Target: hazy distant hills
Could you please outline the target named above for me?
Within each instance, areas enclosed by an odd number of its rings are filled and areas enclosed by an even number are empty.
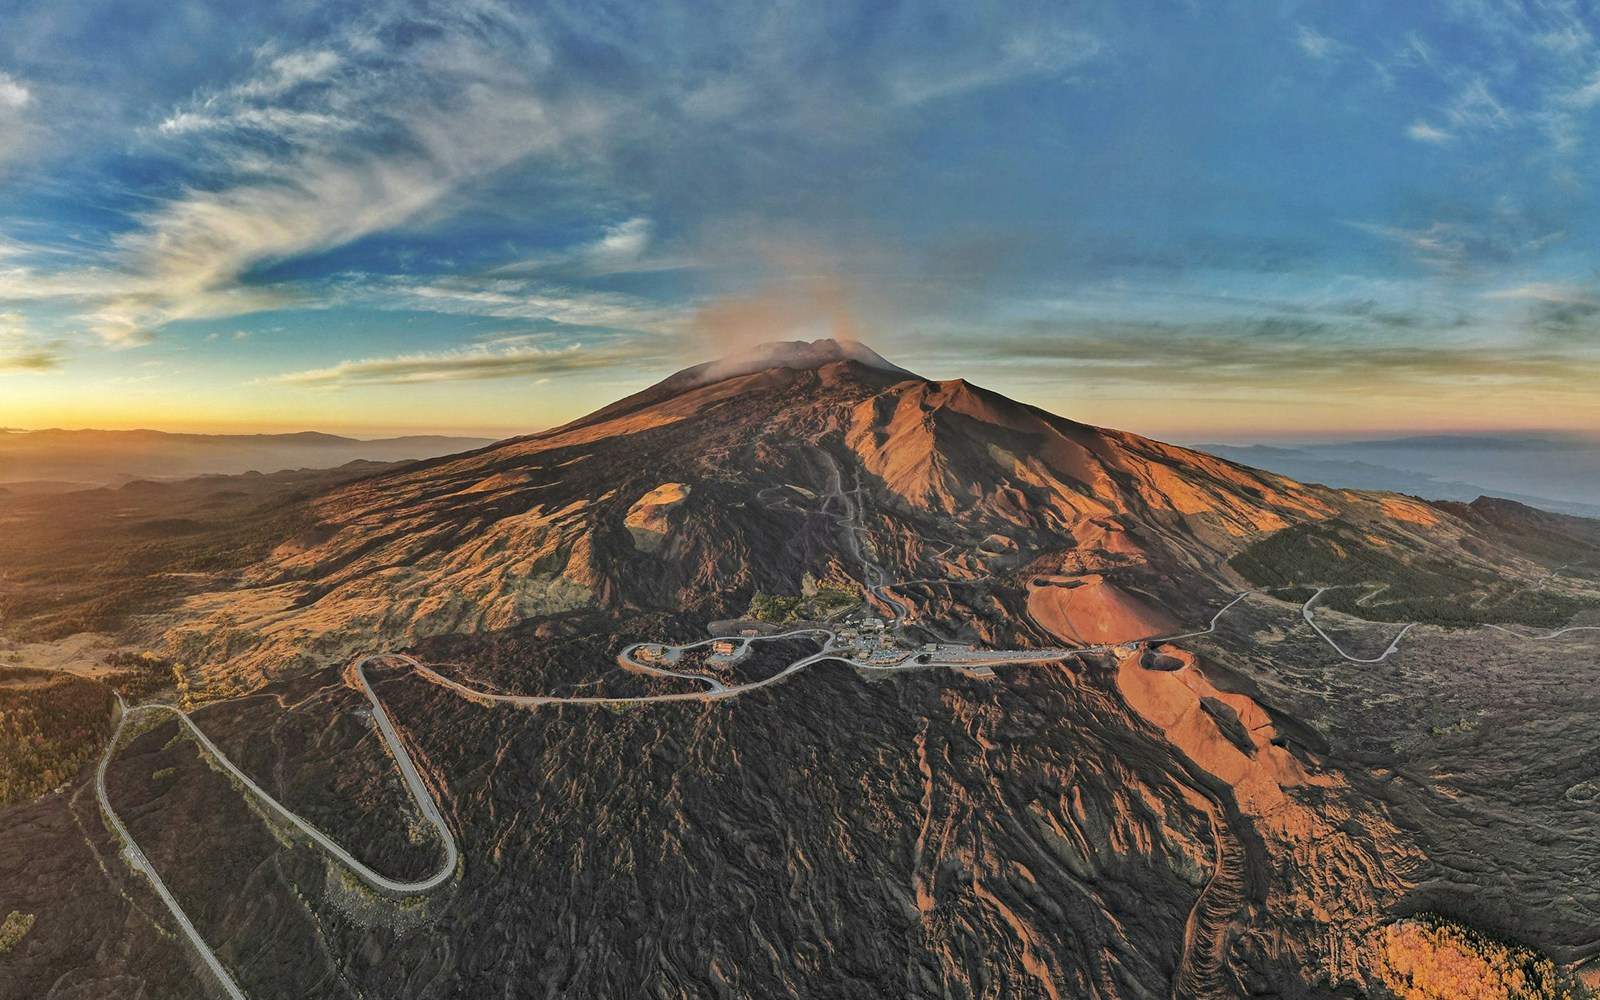
[[[413,436],[363,440],[316,432],[240,435],[175,434],[149,430],[114,431],[49,429],[32,431],[0,430],[0,486],[13,493],[50,492],[119,484],[135,479],[175,479],[210,474],[268,473],[287,469],[335,467],[354,461],[392,462],[422,459],[470,450],[491,443],[489,439],[441,436]]]
[[[1347,488],[1392,490],[1438,500],[1471,500],[1483,494],[1507,498],[1550,511],[1600,518],[1600,437],[1563,434],[1530,434],[1526,435],[1437,435],[1277,447],[1204,444],[1195,446],[1209,453],[1286,475],[1297,480]]]

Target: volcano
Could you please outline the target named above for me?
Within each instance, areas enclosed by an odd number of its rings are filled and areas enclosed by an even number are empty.
[[[1558,991],[1593,975],[1595,729],[1600,673],[1600,526],[1494,499],[1462,504],[1306,485],[1197,452],[1063,418],[960,380],[927,380],[856,343],[779,343],[688,369],[566,425],[442,459],[343,475],[279,505],[227,574],[176,573],[182,606],[152,609],[129,629],[161,650],[139,659],[144,693],[171,676],[194,731],[152,706],[105,750],[102,779],[0,813],[0,898],[37,917],[25,948],[0,963],[0,994],[209,996],[223,978],[245,996],[367,996],[1138,998],[1421,996],[1418,975],[1512,965]],[[168,516],[152,523],[169,535],[193,528]]]
[[[1456,544],[1469,529],[1424,502],[1392,495],[1322,489],[1134,435],[1067,420],[962,381],[930,381],[892,364],[864,345],[823,340],[763,345],[745,354],[690,368],[565,426],[361,482],[314,502],[315,526],[248,573],[244,587],[196,599],[171,638],[187,658],[265,677],[281,666],[439,634],[503,629],[530,618],[580,610],[689,612],[713,618],[737,616],[757,593],[797,595],[806,576],[851,587],[887,582],[921,620],[946,622],[948,633],[1005,645],[1124,641],[1157,635],[1249,585],[1227,562],[1253,539],[1296,525],[1336,520],[1368,546],[1392,537],[1404,550],[1430,550],[1483,565]],[[864,519],[860,538],[839,532],[833,519],[847,492]],[[1536,571],[1508,550],[1489,554],[1497,570]],[[858,545],[865,545],[886,579],[864,581]]]

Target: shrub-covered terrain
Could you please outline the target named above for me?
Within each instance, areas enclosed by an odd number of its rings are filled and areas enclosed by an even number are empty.
[[[1230,559],[1229,565],[1257,587],[1290,588],[1302,594],[1307,587],[1336,587],[1321,602],[1330,608],[1370,619],[1420,621],[1440,625],[1513,622],[1544,626],[1560,626],[1593,603],[1491,576],[1472,567],[1421,552],[1400,552],[1397,546],[1380,547],[1369,542],[1358,528],[1340,519],[1294,525],[1256,541]]]
[[[0,807],[35,797],[69,780],[100,748],[111,731],[114,696],[104,684],[74,675],[10,669],[0,672]]]
[[[0,565],[7,569],[0,583],[0,618],[12,639],[52,639],[83,631],[116,631],[132,616],[159,611],[269,555],[278,544],[309,531],[316,525],[308,501],[319,489],[356,479],[382,466],[365,463],[333,470],[284,472],[271,475],[216,476],[171,483],[136,481],[118,489],[100,489],[41,496],[0,496]]]
[[[0,921],[0,954],[7,953],[16,947],[26,935],[31,928],[35,919],[34,915],[14,910],[9,912],[4,921]]]

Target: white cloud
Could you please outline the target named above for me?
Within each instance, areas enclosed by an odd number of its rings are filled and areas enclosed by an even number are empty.
[[[266,73],[240,84],[235,90],[236,95],[247,97],[276,97],[305,84],[323,82],[329,79],[343,63],[342,57],[336,52],[326,49],[312,49],[287,53],[272,59]]]
[[[1533,36],[1535,43],[1550,51],[1569,56],[1581,53],[1593,45],[1593,37],[1583,25],[1574,22],[1558,29]]]
[[[1484,267],[1500,268],[1519,260],[1530,259],[1567,236],[1564,230],[1544,231],[1529,228],[1525,220],[1511,214],[1470,223],[1458,221],[1437,221],[1425,227],[1407,227],[1352,221],[1345,224],[1404,248],[1420,263],[1460,276],[1475,268]]]
[[[1487,82],[1480,77],[1472,80],[1464,86],[1455,99],[1444,111],[1446,118],[1457,127],[1475,129],[1495,129],[1507,127],[1514,123],[1513,115],[1491,93]]]
[[[32,106],[36,103],[33,90],[27,83],[4,71],[0,71],[0,178],[4,178],[8,165],[35,154],[43,136],[43,130],[31,112],[35,110]]]
[[[493,269],[488,276],[492,278],[535,276],[555,280],[691,268],[699,263],[683,255],[651,253],[655,227],[654,222],[646,216],[636,216],[620,222],[605,226],[593,240],[559,250],[542,252]]]
[[[0,111],[9,110],[13,111],[18,110],[28,105],[32,98],[31,90],[22,82],[10,74],[0,71]]]
[[[607,228],[606,232],[589,250],[589,255],[596,258],[633,260],[638,258],[645,250],[650,240],[652,227],[649,218],[635,217]]]
[[[1595,305],[1600,303],[1592,292],[1571,284],[1560,282],[1532,282],[1518,286],[1487,292],[1483,297],[1493,300],[1522,300],[1553,304],[1580,305]]]
[[[374,308],[422,311],[532,321],[556,322],[565,325],[636,331],[673,332],[681,328],[686,318],[680,310],[663,307],[628,294],[546,286],[538,281],[516,278],[470,277],[424,281],[357,276],[349,278],[337,293],[342,302],[358,302]]]
[[[225,91],[202,96],[169,114],[156,131],[165,138],[190,144],[196,162],[214,178],[136,216],[138,227],[114,239],[115,268],[124,276],[86,317],[88,328],[110,344],[147,343],[155,330],[175,319],[224,316],[284,305],[293,300],[291,289],[263,287],[239,280],[254,268],[419,222],[464,188],[532,155],[564,153],[605,127],[607,111],[581,100],[547,101],[502,53],[487,49],[466,30],[400,58],[379,49],[366,64],[352,65],[363,53],[353,41],[347,57],[326,48],[263,56],[258,72]],[[631,222],[610,237],[610,251],[620,254],[648,239],[648,229]]]
[[[304,141],[312,137],[353,128],[353,123],[346,118],[313,111],[298,111],[276,108],[247,108],[224,114],[209,114],[202,112],[180,111],[161,122],[157,129],[163,134],[173,136],[232,128],[249,129],[270,133],[280,138],[293,141]]]
[[[872,140],[896,109],[1006,82],[1063,74],[1100,56],[1105,46],[1084,19],[1050,12],[1003,19],[956,2],[933,15],[899,14],[860,66],[829,67],[840,15],[824,10],[748,11],[668,40],[558,3],[538,17],[511,12],[495,0],[466,0],[440,5],[376,4],[300,48],[262,47],[246,73],[211,82],[149,120],[135,136],[184,169],[176,193],[144,203],[105,245],[81,251],[70,269],[0,271],[0,300],[39,297],[71,300],[87,330],[117,347],[148,343],[166,323],[324,301],[321,281],[263,283],[262,274],[279,262],[332,250],[375,234],[427,225],[468,205],[504,171],[524,169],[531,186],[553,176],[575,194],[555,212],[586,198],[606,207],[612,225],[565,250],[470,279],[376,283],[355,290],[333,280],[333,294],[389,295],[380,308],[419,308],[633,330],[668,329],[682,317],[637,298],[557,287],[608,274],[695,265],[657,237],[654,219],[638,212],[637,163],[664,149],[686,163],[714,155],[774,161],[773,140],[824,143]],[[572,18],[597,46],[612,46],[626,73],[592,67],[550,42]],[[518,274],[543,280],[507,288],[494,282]],[[710,129],[708,142],[684,141],[690,127]],[[680,19],[667,14],[657,27],[674,28]]]
[[[1444,144],[1452,141],[1455,137],[1452,133],[1435,127],[1419,119],[1407,128],[1407,135],[1414,140],[1435,144]]]
[[[1591,108],[1600,102],[1600,71],[1595,71],[1582,85],[1567,91],[1561,95],[1560,102],[1565,106],[1580,110]]]
[[[1296,35],[1296,44],[1308,55],[1315,59],[1324,60],[1332,58],[1342,46],[1332,38],[1306,25],[1299,25]]]
[[[965,53],[961,61],[951,62],[935,58],[922,65],[912,64],[891,75],[889,82],[890,91],[898,104],[918,104],[1033,77],[1053,76],[1093,60],[1104,52],[1104,43],[1096,36],[1080,30],[1056,25],[1039,25],[1022,28],[999,40],[988,53],[976,48]]]

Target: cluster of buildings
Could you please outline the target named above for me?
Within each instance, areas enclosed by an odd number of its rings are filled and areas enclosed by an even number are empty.
[[[926,662],[930,659],[972,652],[972,645],[928,643],[916,648],[903,645],[888,631],[886,622],[879,618],[868,617],[859,621],[847,620],[839,635],[841,641],[855,647],[855,661],[873,666],[892,666],[901,664],[914,656],[920,662]]]
[[[874,617],[867,617],[858,622],[849,618],[839,633],[840,640],[855,647],[856,652],[854,658],[858,661],[880,666],[897,664],[910,655],[910,651],[899,647],[887,632],[884,620]]]

